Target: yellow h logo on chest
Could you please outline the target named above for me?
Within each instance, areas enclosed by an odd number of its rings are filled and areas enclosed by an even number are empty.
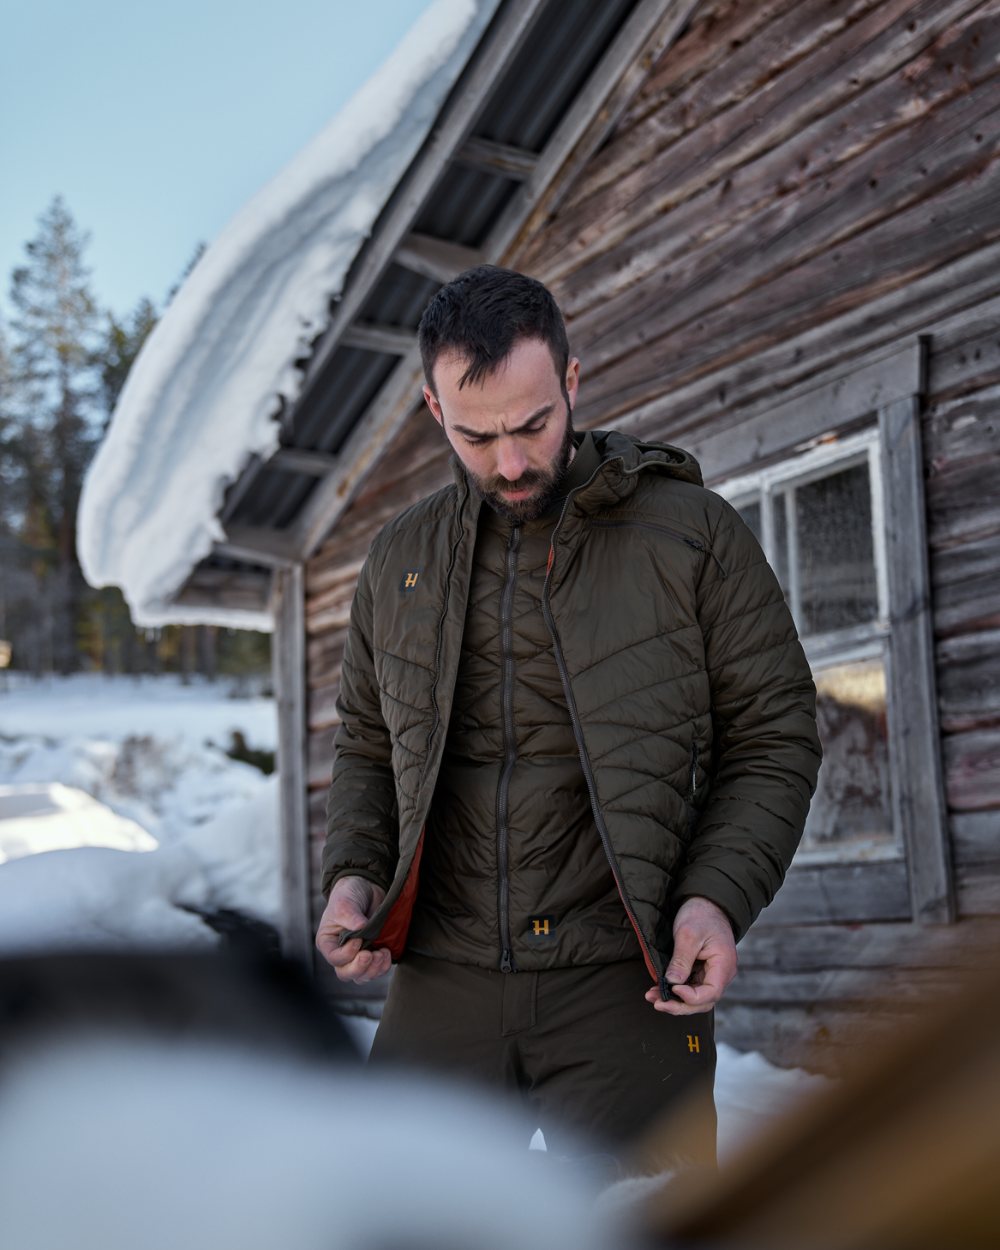
[[[535,936],[548,936],[550,933],[550,921],[547,917],[543,919],[534,919],[532,922],[533,932]]]
[[[411,589],[416,586],[419,576],[419,572],[410,572],[405,575],[404,586],[407,589]]]

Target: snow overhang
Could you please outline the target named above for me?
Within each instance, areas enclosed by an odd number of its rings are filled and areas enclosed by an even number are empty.
[[[278,412],[295,401],[303,384],[300,363],[329,322],[331,303],[340,295],[347,273],[402,175],[417,155],[499,0],[435,0],[376,74],[290,164],[248,202],[201,257],[145,345],[129,375],[105,437],[85,477],[78,521],[78,548],[84,574],[93,586],[121,586],[137,625],[208,621],[264,630],[273,627],[267,608],[185,604],[176,597],[192,571],[226,536],[218,516],[227,490],[253,458],[267,459],[279,446]]]

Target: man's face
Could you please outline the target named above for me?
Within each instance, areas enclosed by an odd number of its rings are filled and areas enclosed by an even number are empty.
[[[457,384],[469,365],[466,358],[452,354],[439,356],[434,368],[435,392],[425,385],[424,398],[478,491],[497,511],[514,521],[532,520],[544,513],[557,495],[573,453],[571,416],[578,389],[579,360],[570,359],[564,379],[558,376],[549,347],[539,339],[520,339],[497,370],[478,383]]]

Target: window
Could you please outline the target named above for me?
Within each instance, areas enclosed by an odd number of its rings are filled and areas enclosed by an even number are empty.
[[[920,397],[924,374],[925,341],[917,339],[892,354],[825,383],[811,382],[778,402],[766,397],[740,408],[738,423],[688,444],[703,466],[707,484],[730,500],[756,534],[783,587],[816,679],[819,721],[825,756],[802,844],[785,887],[774,906],[780,920],[813,922],[908,918],[935,924],[955,919],[937,721],[920,443]]]
[[[758,538],[784,590],[816,679],[818,718],[826,756],[796,862],[801,863],[902,856],[901,832],[894,826],[888,732],[887,669],[889,618],[878,432],[875,428],[842,441],[834,441],[757,472],[716,486],[731,501]]]

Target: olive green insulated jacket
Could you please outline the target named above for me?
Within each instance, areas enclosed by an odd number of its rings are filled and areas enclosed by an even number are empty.
[[[542,604],[602,845],[652,978],[661,983],[671,952],[671,919],[681,899],[702,895],[720,905],[741,937],[779,887],[802,832],[821,757],[815,719],[815,686],[779,585],[752,533],[727,501],[703,487],[698,463],[687,453],[667,445],[643,444],[619,432],[592,432],[603,461],[590,479],[567,496],[552,536]],[[322,878],[324,894],[341,875],[365,876],[388,891],[361,936],[401,956],[417,890],[423,837],[445,742],[461,647],[481,499],[455,461],[456,482],[408,509],[380,531],[359,577],[344,656]]]

